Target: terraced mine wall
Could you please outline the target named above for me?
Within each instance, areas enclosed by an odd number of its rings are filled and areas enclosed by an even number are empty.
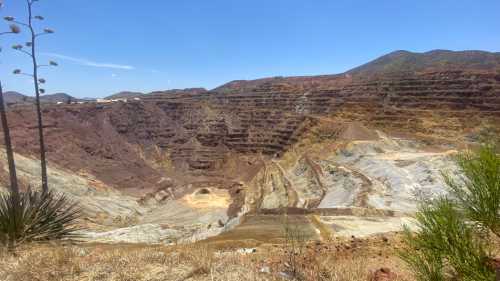
[[[484,123],[498,127],[500,123],[500,75],[493,72],[465,71],[448,71],[413,74],[388,75],[377,77],[352,77],[348,75],[313,77],[265,79],[261,81],[245,82],[208,92],[194,93],[156,93],[143,96],[140,101],[118,102],[106,104],[51,105],[44,108],[45,128],[49,160],[55,164],[78,173],[91,175],[107,184],[129,191],[143,193],[150,190],[167,189],[175,183],[184,184],[187,191],[189,184],[216,183],[237,193],[240,182],[250,180],[268,159],[279,157],[301,139],[304,134],[325,118],[339,123],[357,121],[371,127],[445,139],[463,135]],[[30,107],[14,107],[9,113],[15,150],[22,154],[36,157],[38,149],[34,110]]]

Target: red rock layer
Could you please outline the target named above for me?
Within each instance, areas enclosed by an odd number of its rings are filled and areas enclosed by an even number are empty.
[[[49,160],[54,164],[75,171],[84,171],[111,185],[138,191],[161,187],[161,177],[168,176],[180,182],[220,182],[229,186],[231,182],[251,178],[266,158],[279,156],[299,140],[317,119],[312,117],[325,117],[341,121],[359,121],[366,125],[401,131],[446,137],[472,129],[482,123],[500,124],[500,75],[493,72],[448,71],[365,78],[351,77],[347,75],[264,79],[250,82],[235,82],[211,92],[175,93],[156,93],[143,96],[140,101],[118,102],[106,104],[54,105],[44,108],[45,128]],[[37,155],[38,148],[33,107],[17,107],[8,112],[16,151],[28,155]]]

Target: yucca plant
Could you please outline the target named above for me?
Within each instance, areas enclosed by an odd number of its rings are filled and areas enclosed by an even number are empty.
[[[80,210],[77,205],[70,200],[64,195],[56,193],[52,191],[45,192],[33,191],[29,190],[26,192],[22,192],[18,198],[11,193],[0,195],[0,243],[10,248],[14,248],[18,245],[27,242],[37,242],[64,239],[76,238],[78,229],[75,224],[80,215]]]

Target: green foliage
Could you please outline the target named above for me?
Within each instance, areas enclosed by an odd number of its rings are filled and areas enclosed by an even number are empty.
[[[59,195],[51,191],[46,193],[42,192],[29,191],[22,193],[17,197],[12,193],[0,195],[0,243],[12,248],[24,242],[30,242],[45,241],[77,237],[75,232],[78,229],[73,225],[80,215],[80,211],[76,204],[71,202],[68,198],[63,195]]]
[[[484,145],[477,151],[460,154],[457,158],[457,163],[463,175],[458,181],[448,175],[444,175],[447,184],[450,188],[452,194],[456,199],[466,215],[467,219],[478,224],[486,230],[489,230],[500,237],[500,156],[496,154],[496,147],[492,145]]]
[[[500,234],[500,157],[496,153],[496,148],[492,145],[484,145],[476,151],[461,154],[455,159],[463,175],[457,180],[449,175],[444,174],[445,180],[451,191],[451,198],[440,198],[432,201],[422,202],[415,217],[419,230],[414,234],[407,228],[405,232],[404,239],[407,246],[400,254],[401,258],[408,264],[420,281],[428,280],[435,281],[453,280],[476,281],[495,281],[495,272],[489,264],[490,238],[490,233]]]
[[[400,257],[409,265],[418,281],[445,281],[443,257],[440,253],[431,249],[421,248],[419,244],[422,242],[422,237],[415,235],[407,228],[405,231],[405,241],[408,247],[400,252]]]
[[[424,203],[415,217],[420,230],[414,234],[407,229],[405,233],[405,241],[408,247],[401,257],[409,264],[420,280],[446,280],[451,277],[457,277],[461,280],[469,281],[494,280],[494,271],[487,265],[488,258],[486,246],[474,230],[472,226],[463,221],[463,216],[458,210],[453,202],[444,198],[430,202]]]

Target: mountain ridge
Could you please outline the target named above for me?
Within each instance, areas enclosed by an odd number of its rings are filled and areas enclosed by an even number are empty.
[[[127,91],[120,91],[120,92],[107,96],[103,99],[109,99],[107,100],[116,99],[124,99],[138,97],[139,97],[145,94],[141,92]]]
[[[35,97],[25,95],[21,93],[14,91],[8,91],[3,93],[4,97],[4,101],[6,105],[22,104],[35,103]],[[56,103],[61,102],[65,103],[79,101],[81,100],[66,93],[55,93],[53,94],[41,95],[39,100],[43,103]]]
[[[249,80],[234,80],[214,88],[212,91],[232,91],[240,89],[251,89],[267,83],[270,84],[288,83],[319,82],[336,79],[340,77],[351,76],[364,78],[379,75],[391,75],[401,73],[405,73],[446,70],[495,70],[500,71],[500,52],[494,52],[475,50],[454,51],[441,49],[437,49],[424,52],[413,52],[405,50],[397,50],[381,56],[371,61],[341,73],[334,74],[292,76],[282,76],[266,77]]]
[[[103,99],[122,99],[147,96],[151,95],[185,93],[196,94],[208,92],[223,92],[242,91],[258,87],[264,84],[277,84],[281,83],[286,84],[322,83],[326,81],[332,81],[345,76],[366,77],[377,75],[385,75],[403,73],[448,70],[460,70],[467,69],[469,70],[496,71],[500,72],[500,52],[493,52],[478,50],[472,50],[454,51],[442,49],[437,49],[424,52],[414,52],[406,50],[397,50],[381,56],[371,61],[341,73],[335,74],[266,77],[248,80],[233,80],[216,87],[210,90],[203,88],[197,88],[173,89],[148,93],[129,91],[122,91],[108,96]],[[24,98],[17,96],[12,99],[17,100]],[[46,95],[41,97],[46,100],[49,95]],[[27,99],[33,98],[26,95]],[[72,99],[77,100],[73,96]]]
[[[440,49],[436,49],[425,52],[413,52],[405,50],[398,50],[377,58],[367,63],[354,68],[345,72],[352,75],[374,75],[387,74],[401,72],[413,72],[458,69],[492,70],[500,68],[500,52],[493,52],[474,50],[455,51]]]

